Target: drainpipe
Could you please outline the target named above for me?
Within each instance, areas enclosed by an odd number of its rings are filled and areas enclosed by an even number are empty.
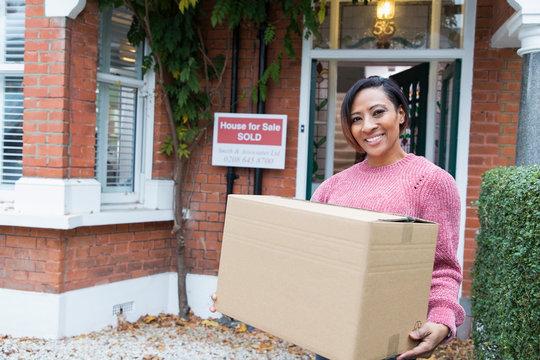
[[[266,29],[268,23],[265,22],[260,25],[259,31],[259,40],[260,44],[259,49],[259,80],[261,79],[264,73],[266,66],[266,57],[267,47],[264,41],[264,36]],[[262,168],[256,168],[254,178],[254,195],[262,195]],[[257,108],[257,114],[265,114],[265,103],[262,99],[260,92],[259,92]]]
[[[238,48],[239,30],[238,26],[233,29],[232,61],[231,82],[231,88],[230,113],[236,113],[237,95],[237,80],[238,58]],[[227,182],[227,196],[233,193],[234,182],[239,176],[235,172],[234,167],[228,167],[226,178]]]

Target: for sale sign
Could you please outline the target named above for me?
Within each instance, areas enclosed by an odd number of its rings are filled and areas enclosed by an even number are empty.
[[[285,169],[286,130],[287,126],[287,115],[251,114],[215,113],[212,159],[212,165],[221,166],[256,168]]]

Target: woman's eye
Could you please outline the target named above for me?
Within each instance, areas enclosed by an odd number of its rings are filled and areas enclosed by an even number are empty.
[[[361,121],[362,120],[361,117],[353,117],[352,119],[352,123],[354,123],[358,121]]]
[[[383,114],[385,111],[381,109],[377,109],[379,110],[375,110],[373,114],[375,116],[377,116]]]

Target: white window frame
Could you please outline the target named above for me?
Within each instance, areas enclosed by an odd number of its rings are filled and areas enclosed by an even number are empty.
[[[148,70],[141,80],[110,74],[98,72],[97,77],[98,83],[112,84],[119,86],[123,86],[132,87],[137,89],[137,99],[135,129],[134,167],[133,178],[133,192],[104,192],[102,188],[101,197],[102,209],[131,208],[140,208],[144,207],[144,193],[146,181],[151,180],[153,141],[154,109],[155,74],[153,70]],[[100,143],[96,137],[96,142],[99,146],[96,150],[96,168],[98,165],[97,160],[106,150],[106,143]],[[145,55],[149,55],[149,45],[145,43]],[[104,120],[96,118],[96,122]]]

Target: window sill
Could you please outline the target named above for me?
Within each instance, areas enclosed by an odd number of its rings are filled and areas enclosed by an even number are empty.
[[[0,225],[38,228],[61,229],[65,230],[85,226],[90,226],[165,221],[173,220],[172,200],[173,196],[173,182],[169,180],[145,180],[143,202],[102,203],[101,189],[99,183],[93,179],[56,179],[24,177],[18,180],[13,191],[9,192],[10,197],[5,196],[0,198]]]
[[[106,210],[95,213],[86,214],[46,215],[38,215],[17,213],[11,203],[3,203],[0,209],[0,225],[5,226],[13,226],[54,229],[67,230],[85,226],[111,225],[113,224],[134,223],[164,221],[169,221],[173,220],[173,213],[171,209],[158,210],[152,209],[122,209]]]

